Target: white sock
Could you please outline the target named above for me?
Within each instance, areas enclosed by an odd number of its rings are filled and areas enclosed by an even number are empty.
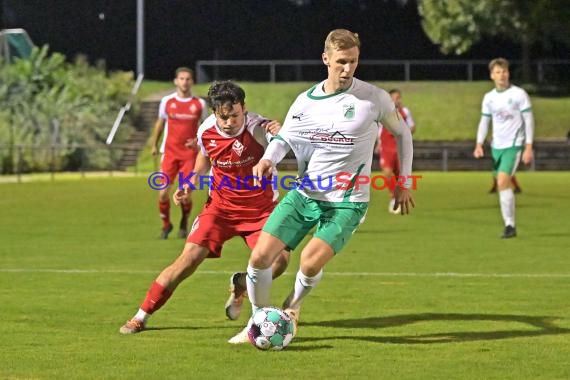
[[[135,313],[134,319],[140,320],[141,321],[146,322],[147,320],[150,316],[151,315],[147,313],[143,310],[141,309],[140,308],[136,314]]]
[[[293,295],[289,303],[289,307],[296,310],[300,308],[302,300],[320,281],[323,275],[322,269],[318,274],[313,277],[305,276],[300,269],[297,273],[295,282]]]
[[[272,268],[260,269],[253,268],[250,264],[247,268],[247,276],[246,280],[247,286],[248,296],[251,303],[254,312],[257,308],[268,306],[270,305],[270,288],[272,284]]]
[[[510,188],[508,189],[499,191],[499,195],[500,201],[501,213],[506,227],[509,225],[515,227],[515,198],[513,190]]]

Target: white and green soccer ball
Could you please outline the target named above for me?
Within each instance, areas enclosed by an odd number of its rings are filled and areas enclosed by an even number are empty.
[[[291,319],[285,312],[278,308],[274,307],[264,307],[256,310],[248,323],[248,336],[251,343],[257,348],[263,350],[281,350],[289,345],[293,337],[293,323]]]

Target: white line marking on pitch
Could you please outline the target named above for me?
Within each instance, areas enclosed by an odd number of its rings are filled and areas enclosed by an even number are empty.
[[[429,273],[413,272],[325,272],[325,276],[352,276],[375,277],[446,277],[469,278],[570,278],[570,273],[472,273],[442,272]],[[16,268],[12,269],[6,268],[0,268],[0,272],[5,273],[50,273],[73,274],[158,274],[160,270],[148,270],[94,269],[36,269]],[[206,270],[202,271],[198,270],[195,274],[220,275],[226,275],[233,274],[233,271],[210,271]],[[293,273],[284,273],[284,275],[293,275]]]

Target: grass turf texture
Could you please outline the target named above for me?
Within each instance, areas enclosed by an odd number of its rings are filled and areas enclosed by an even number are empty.
[[[570,173],[519,173],[524,193],[517,197],[518,239],[498,240],[502,228],[496,195],[487,195],[490,173],[424,173],[415,193],[417,208],[407,218],[387,214],[387,193],[374,191],[367,219],[343,251],[327,266],[324,279],[305,302],[298,336],[284,352],[260,352],[249,345],[233,346],[225,342],[247,322],[247,310],[238,322],[226,321],[223,309],[229,273],[244,268],[249,253],[240,239],[231,240],[225,247],[222,259],[205,261],[196,274],[180,286],[168,304],[150,320],[149,330],[135,336],[119,336],[118,327],[134,314],[154,276],[177,256],[182,246],[182,239],[157,240],[159,222],[156,207],[156,193],[148,188],[146,177],[93,179],[0,185],[0,283],[1,314],[0,378],[272,378],[295,378],[502,379],[569,379],[570,335],[570,267],[568,226]],[[288,273],[273,284],[272,299],[277,306],[290,290],[298,263],[299,251],[294,252]],[[194,204],[202,204],[205,193],[195,193]],[[179,217],[179,210],[173,209],[174,221]]]
[[[387,90],[398,88],[402,90],[404,104],[410,108],[418,128],[414,136],[414,140],[474,140],[481,112],[481,102],[484,94],[493,88],[492,81],[464,82],[427,81],[415,82],[373,82],[378,86]],[[283,83],[247,83],[240,83],[246,92],[246,103],[250,110],[282,121],[292,103],[298,94],[315,84],[307,82]],[[570,107],[570,97],[549,98],[531,95],[536,127],[535,138],[565,138],[568,132],[567,111]],[[150,81],[142,83],[140,99],[158,91],[173,89],[171,82],[161,82]],[[195,85],[194,93],[201,96],[206,96],[209,84]]]

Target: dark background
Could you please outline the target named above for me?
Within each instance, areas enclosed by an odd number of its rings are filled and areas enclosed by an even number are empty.
[[[380,0],[237,0],[230,1],[209,0],[145,0],[145,74],[148,79],[171,79],[175,67],[183,65],[194,67],[195,60],[216,59],[319,59],[326,33],[335,28],[347,28],[359,33],[363,41],[361,59],[489,59],[500,55],[510,59],[520,59],[520,46],[505,39],[495,38],[483,40],[462,56],[444,56],[422,31],[416,1]],[[0,0],[2,28],[25,28],[36,45],[49,44],[51,50],[63,53],[70,59],[79,54],[86,54],[91,62],[104,59],[109,69],[136,70],[136,0]],[[550,42],[533,47],[532,58],[569,58],[569,50]]]

